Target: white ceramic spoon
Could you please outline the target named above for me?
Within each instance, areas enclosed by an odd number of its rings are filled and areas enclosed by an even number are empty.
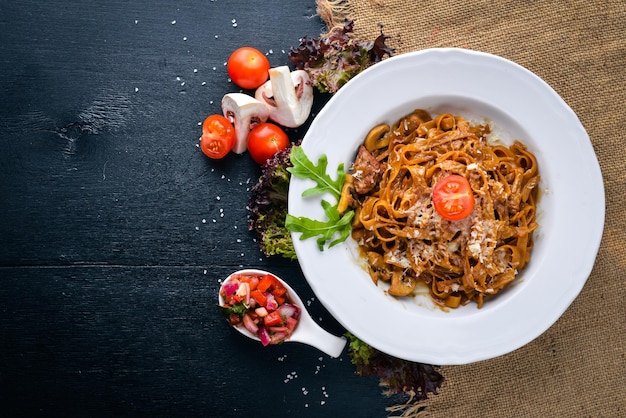
[[[322,329],[311,317],[307,311],[303,302],[297,294],[284,280],[272,273],[266,271],[254,269],[245,269],[234,272],[226,278],[222,284],[223,287],[234,275],[248,274],[249,275],[261,275],[270,274],[278,279],[284,285],[293,304],[298,306],[301,310],[299,321],[291,336],[284,342],[298,342],[310,345],[335,358],[340,356],[347,342],[346,337],[338,337]],[[234,326],[234,328],[242,334],[254,340],[261,341],[258,337],[242,326]],[[218,292],[219,305],[224,307],[224,300]]]

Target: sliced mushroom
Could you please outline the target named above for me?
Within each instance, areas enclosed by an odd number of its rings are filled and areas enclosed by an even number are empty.
[[[393,296],[408,296],[415,288],[417,284],[417,281],[411,277],[404,274],[403,270],[398,268],[394,268],[392,275],[391,281],[391,285],[388,290],[388,293]]]
[[[340,198],[337,207],[339,214],[342,215],[348,208],[354,206],[355,202],[352,196],[353,185],[354,177],[350,174],[346,174]]]
[[[247,150],[247,140],[250,130],[260,123],[266,122],[269,116],[269,110],[265,104],[257,100],[252,96],[242,93],[229,93],[224,96],[222,100],[222,110],[225,117],[233,123],[236,135],[236,141],[233,148],[233,152],[240,154]]]
[[[388,146],[389,142],[389,138],[384,136],[391,130],[390,125],[383,123],[376,126],[369,131],[365,139],[364,143],[365,147],[369,152],[373,152],[378,149],[383,148]]]
[[[286,127],[293,128],[301,126],[308,118],[310,114],[313,102],[313,91],[312,87],[309,83],[309,77],[307,72],[303,70],[298,70],[291,72],[287,66],[282,66],[269,69],[269,74],[270,80],[257,89],[255,93],[255,98],[260,101],[266,104],[269,109],[269,118],[279,124]]]

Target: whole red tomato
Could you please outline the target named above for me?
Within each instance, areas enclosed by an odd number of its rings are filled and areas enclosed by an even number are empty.
[[[277,152],[287,147],[289,143],[289,139],[286,133],[277,125],[270,123],[261,123],[251,130],[248,136],[248,149],[253,160],[262,166],[268,159],[273,157]]]
[[[270,63],[264,54],[255,48],[249,47],[241,47],[232,53],[228,60],[227,69],[229,76],[234,83],[245,89],[254,89],[260,86],[267,80],[269,75]]]
[[[200,142],[201,149],[206,156],[215,159],[221,159],[230,152],[234,145],[236,137],[235,130],[232,124],[228,119],[221,115],[209,115],[203,123],[202,128],[203,133]]]

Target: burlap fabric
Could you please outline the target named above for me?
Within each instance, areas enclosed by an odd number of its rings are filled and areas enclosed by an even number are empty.
[[[576,113],[589,134],[603,173],[606,195],[606,220],[602,244],[593,271],[580,295],[557,323],[532,343],[505,356],[465,366],[448,366],[441,369],[446,379],[440,393],[423,403],[427,416],[438,417],[626,417],[626,106],[626,0],[594,1],[541,2],[505,0],[426,2],[411,0],[335,0],[335,11],[355,21],[355,34],[359,39],[372,40],[380,33],[379,24],[383,25],[383,32],[392,37],[387,43],[401,53],[434,47],[461,47],[495,54],[511,60],[534,72],[552,86]],[[580,199],[585,199],[585,191],[580,189]]]

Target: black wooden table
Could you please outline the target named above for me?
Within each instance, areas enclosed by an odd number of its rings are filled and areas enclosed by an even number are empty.
[[[356,376],[346,352],[336,360],[310,347],[295,343],[264,348],[230,329],[215,307],[219,280],[241,267],[265,268],[287,279],[306,301],[315,320],[338,336],[345,331],[315,298],[295,261],[263,257],[246,225],[248,193],[261,171],[247,154],[212,162],[197,148],[201,122],[208,114],[219,113],[223,94],[240,90],[228,80],[225,63],[231,51],[246,44],[266,52],[272,66],[288,64],[287,53],[304,35],[318,36],[324,25],[315,14],[315,0],[96,1],[92,0],[4,1],[0,6],[0,416],[334,416],[382,417],[390,400],[382,396],[376,379]],[[293,140],[301,138],[306,127],[288,132]],[[316,108],[323,106],[323,98],[317,97]]]

